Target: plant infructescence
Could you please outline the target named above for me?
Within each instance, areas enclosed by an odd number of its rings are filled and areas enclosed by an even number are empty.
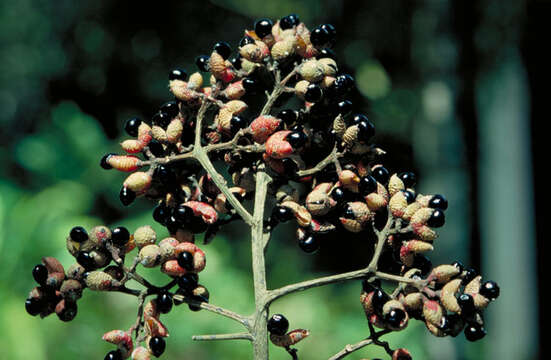
[[[413,189],[417,179],[412,172],[390,173],[379,161],[384,151],[369,142],[376,130],[366,115],[353,113],[353,107],[346,94],[355,86],[352,76],[340,73],[332,49],[337,34],[333,26],[325,23],[309,31],[294,13],[274,23],[268,19],[257,20],[253,30],[246,30],[234,57],[229,43],[217,42],[211,54],[199,56],[195,61],[200,71],[189,75],[181,68],[169,72],[169,88],[175,99],[164,104],[149,122],[135,118],[128,120],[124,128],[132,138],[120,143],[125,155],[107,154],[101,160],[101,167],[132,173],[123,182],[119,200],[128,207],[138,196],[156,201],[153,219],[166,227],[170,235],[161,239],[148,224],[130,233],[126,228],[99,226],[87,230],[78,226],[71,229],[65,245],[77,261],[66,269],[55,258],[46,257],[32,271],[37,284],[24,303],[29,314],[44,317],[55,312],[62,321],[71,321],[77,314],[77,303],[84,290],[121,292],[137,297],[137,318],[128,328],[106,332],[102,338],[116,346],[105,359],[149,359],[164,353],[168,331],[160,316],[185,302],[192,311],[207,310],[234,320],[244,327],[241,333],[194,336],[194,340],[250,340],[255,359],[268,359],[268,341],[285,349],[293,359],[299,359],[295,345],[310,334],[306,329],[289,330],[289,322],[282,314],[269,314],[269,304],[290,293],[339,282],[357,280],[361,282],[360,302],[367,317],[370,336],[328,358],[339,359],[370,344],[383,347],[392,359],[412,359],[406,348],[394,349],[380,337],[390,332],[404,330],[412,319],[423,321],[434,336],[456,336],[462,332],[472,342],[485,336],[482,310],[499,295],[499,287],[458,262],[433,267],[423,253],[431,251],[437,235],[434,229],[443,225],[448,204],[444,196],[419,194]],[[373,244],[373,252],[366,255],[364,269],[269,289],[266,282],[265,253],[272,232],[280,222],[295,221],[298,246],[307,253],[316,252],[330,233],[357,233]],[[244,222],[250,229],[255,307],[253,314],[242,315],[209,303],[208,284],[199,284],[199,273],[207,266],[205,249],[222,225],[235,221]],[[167,277],[167,284],[157,287],[139,274],[139,267],[158,267]],[[392,271],[383,272],[378,267],[382,258],[393,263]],[[381,279],[395,285],[391,293],[382,290]],[[197,234],[205,233],[202,247],[195,244]],[[220,175],[228,172],[231,182]]]

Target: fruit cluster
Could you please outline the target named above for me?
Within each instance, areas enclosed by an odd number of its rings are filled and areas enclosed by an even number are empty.
[[[376,128],[365,114],[354,113],[349,94],[355,87],[353,76],[340,71],[335,54],[330,48],[336,43],[336,30],[331,24],[323,24],[310,31],[295,13],[276,21],[261,19],[245,32],[235,53],[227,42],[217,42],[209,55],[200,55],[195,61],[199,71],[189,74],[181,68],[169,72],[168,87],[173,96],[148,120],[133,118],[126,122],[125,129],[130,138],[120,144],[125,154],[106,154],[100,161],[101,167],[130,173],[123,183],[120,193],[121,204],[128,206],[140,195],[155,201],[153,219],[167,228],[170,235],[157,243],[157,233],[149,226],[141,226],[132,235],[125,227],[96,226],[88,232],[82,227],[73,227],[67,239],[67,249],[77,260],[66,273],[57,260],[48,257],[32,271],[38,285],[25,303],[30,315],[46,316],[55,311],[64,322],[76,316],[76,302],[84,289],[125,292],[139,297],[141,301],[138,321],[128,330],[113,330],[105,334],[103,339],[118,346],[105,359],[147,359],[164,353],[168,331],[159,316],[185,301],[193,311],[205,308],[210,293],[198,281],[198,274],[206,265],[205,253],[194,243],[196,234],[204,233],[205,245],[212,240],[220,226],[241,218],[254,228],[246,206],[254,195],[259,171],[269,173],[268,206],[272,213],[264,222],[265,232],[272,232],[282,222],[295,221],[298,245],[305,253],[313,253],[321,247],[327,234],[348,232],[359,234],[376,250],[366,270],[361,299],[371,330],[373,326],[389,331],[398,331],[407,327],[410,317],[424,321],[429,331],[436,336],[457,335],[463,330],[468,341],[484,337],[482,310],[499,295],[499,287],[492,281],[482,283],[480,275],[458,263],[433,267],[423,254],[431,250],[438,235],[435,229],[444,225],[448,203],[444,196],[419,194],[415,191],[416,177],[412,172],[390,172],[378,158],[386,152],[372,144]],[[296,349],[289,348],[309,335],[309,330],[298,329],[288,332],[288,320],[277,313],[267,323],[271,342],[284,348],[296,359]],[[158,268],[171,279],[164,287],[154,286],[137,274],[137,265]],[[407,349],[391,350],[387,343],[386,351],[394,359],[412,359]],[[395,281],[399,284],[390,295],[385,292],[376,278]],[[126,288],[126,282],[132,278],[147,288],[142,291]],[[139,250],[130,268],[125,266],[125,258],[135,247]],[[240,322],[245,317],[225,312]],[[257,340],[249,328],[249,336],[237,337]],[[145,298],[151,294],[157,297],[146,303]],[[373,234],[377,234],[378,241],[372,244]],[[232,181],[228,185],[223,175]]]

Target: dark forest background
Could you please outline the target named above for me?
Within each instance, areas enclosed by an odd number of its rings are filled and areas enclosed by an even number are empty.
[[[321,23],[334,23],[338,32],[337,54],[343,71],[354,75],[358,87],[351,97],[358,111],[368,114],[378,129],[375,141],[389,153],[384,162],[392,171],[413,170],[419,175],[418,191],[445,194],[450,202],[446,223],[431,259],[436,264],[460,259],[501,284],[502,297],[486,311],[488,336],[475,345],[462,339],[439,339],[429,336],[423,325],[413,322],[407,330],[387,337],[393,347],[407,346],[417,359],[536,359],[541,352],[542,329],[547,313],[542,298],[544,255],[543,173],[548,153],[537,144],[543,144],[549,57],[546,51],[550,2],[541,0],[500,1],[496,0],[464,1],[439,0],[377,1],[220,0],[167,2],[81,1],[2,0],[0,4],[0,320],[3,326],[0,359],[99,359],[111,348],[99,338],[107,330],[128,327],[135,317],[135,299],[116,294],[85,294],[75,321],[65,325],[52,316],[42,321],[25,315],[23,301],[32,284],[31,268],[44,255],[58,256],[67,265],[71,263],[63,242],[72,225],[120,224],[133,228],[151,222],[152,205],[143,199],[126,209],[117,201],[122,175],[103,171],[98,164],[103,153],[118,151],[124,121],[131,116],[149,117],[168,99],[167,76],[169,69],[179,66],[195,72],[194,58],[210,51],[215,41],[225,40],[237,47],[242,31],[260,17],[277,18],[295,12],[310,28]],[[310,328],[313,336],[299,345],[301,359],[327,358],[348,343],[358,341],[367,335],[365,319],[358,301],[359,283],[348,283],[294,295],[275,304],[272,311],[285,313],[294,327]],[[320,275],[355,269],[365,264],[362,241],[344,239],[325,244],[319,253],[308,257],[297,248],[291,228],[281,229],[268,252],[270,288]],[[246,313],[252,310],[249,245],[241,227],[232,225],[206,248],[209,264],[201,280],[210,289],[212,302]],[[251,358],[248,343],[192,343],[190,335],[237,330],[232,323],[204,312],[192,313],[180,307],[166,317],[171,331],[165,359]],[[384,356],[378,350],[367,349],[350,358]],[[273,359],[288,359],[286,352],[271,347]]]

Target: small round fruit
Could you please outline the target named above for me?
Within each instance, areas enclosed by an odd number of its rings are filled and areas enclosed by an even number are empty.
[[[185,81],[187,78],[187,73],[185,70],[178,68],[174,68],[176,69],[171,70],[169,74],[169,80],[178,80]]]
[[[187,273],[177,279],[178,285],[183,290],[188,293],[192,291],[197,287],[199,278],[197,274],[193,273]]]
[[[237,115],[236,115],[231,118],[230,123],[230,132],[234,135],[240,130],[248,127],[249,123],[247,119],[241,116]]]
[[[331,36],[328,31],[320,26],[318,26],[311,31],[310,36],[310,40],[313,46],[318,48],[326,46],[330,41],[331,40]]]
[[[81,226],[76,226],[71,229],[71,230],[69,235],[71,239],[71,240],[76,242],[81,243],[87,240],[88,240],[88,234],[86,230]]]
[[[276,117],[281,120],[287,125],[291,125],[296,122],[298,121],[299,115],[298,111],[290,109],[285,109],[280,111]]]
[[[152,118],[152,123],[161,127],[166,128],[170,122],[172,118],[166,113],[162,111],[159,111],[153,115]]]
[[[462,279],[462,284],[467,284],[473,280],[477,275],[478,277],[478,273],[475,269],[471,268],[467,268],[465,271],[465,273]]]
[[[403,172],[398,175],[398,177],[401,179],[404,184],[406,188],[410,188],[414,186],[416,183],[416,175],[412,172]]]
[[[399,328],[403,320],[405,319],[406,315],[404,311],[400,309],[393,309],[386,315],[385,319],[385,323],[386,321],[390,326],[395,328]]]
[[[42,299],[32,298],[30,298],[25,301],[25,308],[28,314],[32,316],[35,316],[41,313],[44,308],[46,304]]]
[[[308,102],[314,103],[318,102],[322,99],[323,95],[323,94],[322,90],[320,86],[316,84],[309,84],[307,88],[306,92],[304,95],[304,99]]]
[[[77,307],[76,303],[65,300],[65,306],[61,312],[56,314],[61,321],[67,322],[71,321],[76,317],[77,313]]]
[[[358,185],[359,191],[362,196],[366,196],[371,193],[375,192],[377,189],[377,181],[373,176],[369,175],[368,175],[361,178],[360,177],[360,181]]]
[[[408,190],[404,190],[403,192],[404,196],[405,197],[408,204],[414,203],[416,196],[413,192]]]
[[[317,56],[318,59],[326,58],[330,58],[336,61],[337,59],[336,53],[331,49],[329,48],[324,48],[320,50]]]
[[[429,202],[428,207],[437,209],[446,210],[448,207],[448,201],[443,195],[437,194],[433,196]]]
[[[312,253],[316,251],[320,248],[320,243],[318,238],[312,234],[308,234],[303,238],[299,240],[299,246],[304,252],[308,253]]]
[[[248,36],[244,36],[240,41],[239,46],[242,47],[249,44],[254,44],[255,42],[255,41],[252,37]]]
[[[474,324],[470,324],[464,329],[464,333],[467,340],[472,342],[477,341],[483,338],[486,334],[486,332],[483,326],[479,325],[480,324],[472,323]]]
[[[165,151],[162,144],[158,141],[153,139],[149,142],[148,147],[152,154],[156,157],[162,157],[165,155]]]
[[[455,267],[459,270],[459,273],[462,273],[464,269],[464,265],[461,261],[457,260],[451,263],[451,265]]]
[[[247,93],[249,93],[253,94],[259,91],[260,87],[260,85],[257,80],[253,79],[254,78],[246,77],[248,78],[244,78],[242,82],[243,87]]]
[[[286,136],[286,140],[293,148],[295,150],[303,148],[306,144],[308,139],[307,135],[302,131],[293,131]]]
[[[421,270],[421,276],[425,277],[429,274],[432,269],[432,262],[424,255],[420,254],[416,254],[414,257],[414,261],[412,267],[416,268]]]
[[[173,215],[180,225],[188,224],[192,221],[194,216],[193,211],[191,208],[185,205],[181,204],[174,210],[174,214]]]
[[[257,20],[254,25],[254,29],[256,34],[259,38],[263,38],[271,33],[273,25],[273,23],[271,19],[263,18],[258,20]]]
[[[460,295],[457,299],[459,305],[461,309],[461,315],[464,317],[468,317],[472,315],[476,310],[473,298],[471,295],[465,293]]]
[[[333,189],[330,195],[337,203],[343,202],[346,196],[345,191],[340,187],[338,187]]]
[[[290,14],[280,19],[279,26],[282,30],[290,29],[299,24],[300,22],[298,15],[294,14]]]
[[[272,215],[271,216],[276,219],[280,222],[285,222],[290,220],[294,218],[294,214],[292,210],[289,208],[282,206],[275,206],[272,211]]]
[[[374,293],[372,299],[372,304],[376,313],[378,314],[382,314],[382,311],[385,303],[390,299],[389,295],[385,293],[382,289],[377,289]]]
[[[361,142],[365,143],[369,141],[371,137],[375,136],[375,126],[369,121],[362,121],[357,124],[357,125],[359,129],[358,136],[358,140]]]
[[[500,288],[498,284],[496,282],[492,281],[486,281],[486,282],[482,284],[480,288],[479,293],[485,297],[491,300],[494,300],[499,296],[500,292]]]
[[[237,54],[236,56],[231,59],[230,60],[231,63],[236,70],[240,70],[242,67],[242,61],[241,63],[242,58],[240,54]]]
[[[336,105],[336,109],[337,113],[343,115],[341,116],[346,116],[350,114],[353,108],[353,105],[351,101],[349,100],[345,100],[338,102]]]
[[[167,220],[170,215],[170,211],[169,210],[164,203],[160,203],[160,204],[156,206],[153,212],[153,219],[159,223],[163,225],[166,225]]]
[[[218,42],[214,45],[213,50],[217,52],[224,59],[228,59],[232,51],[231,47],[227,42],[221,41],[222,42]]]
[[[267,323],[267,327],[269,332],[276,335],[283,335],[287,332],[289,327],[289,323],[287,319],[283,315],[279,314],[275,314],[270,317],[270,318]]]
[[[91,255],[87,252],[86,252],[81,251],[77,253],[76,259],[77,263],[84,267],[87,271],[93,270],[97,267],[95,261]]]
[[[439,209],[435,209],[435,210],[427,221],[426,223],[429,227],[436,228],[443,226],[445,222],[445,215],[443,211]]]
[[[158,311],[164,314],[168,313],[172,309],[173,303],[172,297],[170,293],[166,292],[163,292],[159,293],[156,299],[156,303]]]
[[[128,135],[135,137],[139,136],[138,135],[138,129],[142,122],[140,118],[134,117],[135,118],[128,119],[125,124],[124,128]]]
[[[156,337],[152,337],[149,341],[149,348],[152,354],[156,357],[157,357],[161,356],[164,352],[166,347],[166,343],[164,339],[163,338],[159,336],[154,336]]]
[[[343,74],[336,77],[335,81],[333,83],[330,87],[335,94],[335,95],[339,96],[344,95],[348,92],[354,87],[355,83],[354,79],[351,75],[347,74]]]
[[[130,234],[127,228],[120,226],[122,227],[117,227],[112,230],[112,236],[111,238],[113,243],[118,246],[123,246],[128,242],[130,238]]]
[[[382,184],[386,184],[388,182],[389,178],[389,172],[386,168],[382,166],[378,166],[374,170],[373,169],[371,174],[378,182]]]
[[[48,277],[48,271],[45,265],[41,264],[38,264],[33,268],[32,273],[34,280],[40,285],[44,285]]]
[[[119,196],[121,203],[125,206],[127,206],[131,204],[136,198],[136,193],[128,188],[126,187],[122,187]]]
[[[194,268],[194,261],[193,254],[190,252],[186,251],[179,253],[177,260],[179,266],[191,272]]]
[[[196,56],[195,63],[196,65],[201,72],[205,72],[209,71],[209,64],[208,66],[209,60],[209,56],[205,55],[201,55],[197,57]]]
[[[165,103],[160,107],[160,111],[167,114],[169,118],[173,118],[177,116],[179,113],[179,109],[178,105],[176,101],[169,101]]]
[[[107,353],[104,359],[105,360],[123,360],[123,357],[121,352],[118,348],[117,350],[114,350]]]

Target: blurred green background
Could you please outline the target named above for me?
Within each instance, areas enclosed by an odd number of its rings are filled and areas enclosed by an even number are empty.
[[[151,223],[151,203],[141,199],[127,210],[117,200],[122,174],[102,171],[97,164],[103,153],[116,151],[123,123],[129,116],[149,117],[169,96],[166,86],[168,70],[178,65],[194,71],[194,57],[210,50],[215,41],[224,40],[236,45],[244,28],[251,27],[256,17],[276,18],[295,12],[310,26],[330,22],[338,28],[337,52],[342,69],[355,75],[358,89],[352,96],[357,109],[367,113],[377,126],[377,142],[390,153],[385,163],[392,171],[413,170],[418,174],[420,192],[443,193],[449,198],[448,220],[432,257],[434,264],[461,259],[500,283],[503,296],[486,311],[488,336],[477,344],[467,343],[462,337],[439,339],[429,336],[423,325],[413,321],[407,330],[386,337],[393,347],[409,347],[416,359],[537,359],[540,352],[541,323],[545,309],[541,307],[537,289],[542,283],[543,235],[538,217],[543,203],[534,201],[534,192],[541,186],[535,148],[543,134],[536,120],[543,114],[543,80],[538,68],[544,63],[539,48],[544,41],[547,1],[448,1],[444,0],[372,1],[223,0],[147,3],[125,1],[7,0],[0,1],[0,294],[0,359],[101,359],[111,347],[100,339],[103,333],[114,328],[126,328],[135,320],[135,299],[126,295],[85,292],[76,320],[66,325],[53,316],[42,320],[26,315],[23,302],[33,283],[30,271],[43,255],[56,256],[68,265],[72,262],[63,242],[72,225],[125,225],[131,230],[142,224]],[[358,299],[359,283],[348,283],[298,293],[275,303],[271,311],[285,313],[294,327],[309,328],[313,335],[298,346],[300,359],[325,359],[348,343],[356,342],[367,336],[367,326]],[[253,305],[248,238],[241,227],[232,225],[207,248],[209,265],[200,279],[210,290],[212,302],[242,313],[251,313]],[[351,241],[325,245],[317,255],[307,256],[298,250],[289,229],[280,229],[268,252],[269,287],[275,287],[321,275],[359,268],[366,260],[354,254],[361,246]],[[237,331],[235,323],[206,312],[193,313],[180,306],[164,318],[171,331],[165,359],[250,359],[250,344],[243,342],[193,343],[190,335]],[[380,350],[367,348],[349,358],[384,357]],[[271,359],[288,359],[286,352],[271,346]],[[161,282],[155,271],[145,274]]]

